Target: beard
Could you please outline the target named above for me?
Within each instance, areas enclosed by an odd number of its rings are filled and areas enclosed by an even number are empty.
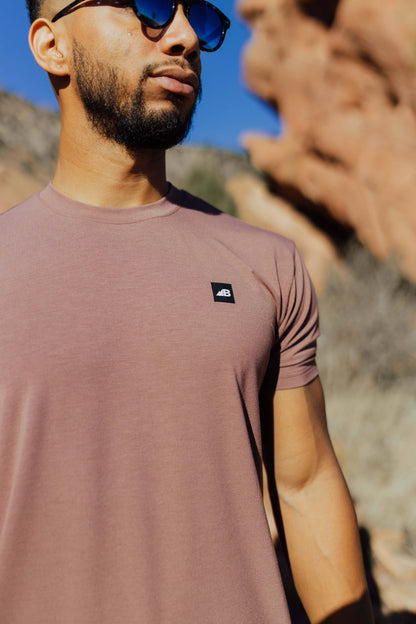
[[[176,105],[169,111],[147,110],[144,91],[145,82],[157,68],[164,64],[150,64],[145,67],[138,85],[134,90],[130,89],[122,82],[116,69],[100,61],[94,60],[80,44],[74,41],[73,56],[76,83],[88,119],[94,129],[102,136],[123,146],[129,151],[133,152],[143,149],[168,149],[182,142],[189,133],[197,103],[201,95],[200,87],[192,107],[184,112],[184,100],[182,96],[167,92],[166,98]],[[172,60],[167,63],[171,66],[176,62]],[[176,61],[179,66],[184,66]]]

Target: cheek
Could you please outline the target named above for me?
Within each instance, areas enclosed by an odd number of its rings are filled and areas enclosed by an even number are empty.
[[[110,7],[100,6],[102,7],[86,7],[74,13],[73,31],[75,38],[89,53],[95,57],[97,61],[110,62],[117,66],[119,59],[130,55],[132,43],[135,38],[135,28],[132,28],[131,22],[128,23],[123,12],[109,11]]]
[[[133,33],[129,31],[126,35],[126,39],[123,46],[122,54],[124,59],[128,59],[133,56]]]
[[[123,79],[133,86],[138,84],[142,76],[144,66],[156,62],[156,44],[143,37],[141,22],[134,17],[134,23],[124,11],[115,12],[114,8],[111,14],[103,7],[85,8],[81,16],[82,10],[73,14],[77,21],[74,25],[75,38],[97,65],[101,63],[105,66],[114,68]]]

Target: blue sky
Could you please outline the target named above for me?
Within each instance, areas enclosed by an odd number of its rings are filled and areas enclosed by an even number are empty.
[[[233,0],[213,0],[231,19],[232,26],[221,49],[215,53],[203,53],[203,99],[199,105],[192,130],[187,143],[211,145],[221,148],[241,151],[239,137],[244,131],[253,130],[269,134],[278,134],[280,127],[278,118],[268,107],[247,91],[243,84],[240,67],[242,49],[251,34],[236,13]],[[29,26],[24,0],[12,0],[2,18],[2,35],[0,39],[0,87],[11,91],[37,104],[56,109],[56,104],[46,76],[33,60],[27,44],[27,31]]]

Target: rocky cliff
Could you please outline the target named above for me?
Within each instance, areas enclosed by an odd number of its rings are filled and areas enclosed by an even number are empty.
[[[282,115],[284,131],[279,138],[246,136],[245,143],[254,164],[268,175],[272,192],[300,211],[340,250],[352,231],[377,258],[396,257],[404,275],[416,282],[416,170],[414,164],[416,157],[416,8],[412,0],[379,1],[374,0],[240,0],[239,9],[252,29],[251,41],[245,53],[245,77],[248,87]]]
[[[38,108],[9,93],[0,90],[0,213],[28,196],[43,186],[50,177],[57,154],[58,145],[59,119],[56,113]]]

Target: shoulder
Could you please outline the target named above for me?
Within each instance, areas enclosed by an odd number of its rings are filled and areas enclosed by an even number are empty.
[[[196,237],[200,243],[210,247],[220,257],[231,261],[235,266],[239,265],[245,271],[249,270],[252,276],[262,283],[273,296],[278,310],[278,317],[283,324],[284,317],[289,324],[303,306],[306,311],[316,308],[316,297],[310,277],[301,255],[295,243],[282,235],[247,224],[236,218],[223,213],[204,201],[184,191],[179,191],[178,200],[180,206],[186,210],[179,210],[182,220],[181,226],[187,227],[187,232]]]
[[[207,202],[183,190],[175,189],[174,200],[184,210],[180,211],[181,218],[192,226],[197,227],[201,237],[208,236],[215,236],[216,240],[221,240],[226,244],[232,246],[243,245],[247,256],[256,255],[277,257],[280,263],[287,265],[293,265],[295,260],[296,246],[293,241],[277,233],[247,224],[237,218],[222,212]]]
[[[38,203],[39,199],[39,192],[38,192],[17,205],[11,207],[4,212],[0,214],[0,232],[5,232],[4,228],[13,228],[18,225],[28,217],[31,214]]]
[[[0,267],[9,271],[16,263],[16,259],[21,259],[22,263],[28,256],[28,249],[35,240],[39,240],[39,224],[38,209],[39,201],[37,193],[24,201],[8,209],[0,215]]]

